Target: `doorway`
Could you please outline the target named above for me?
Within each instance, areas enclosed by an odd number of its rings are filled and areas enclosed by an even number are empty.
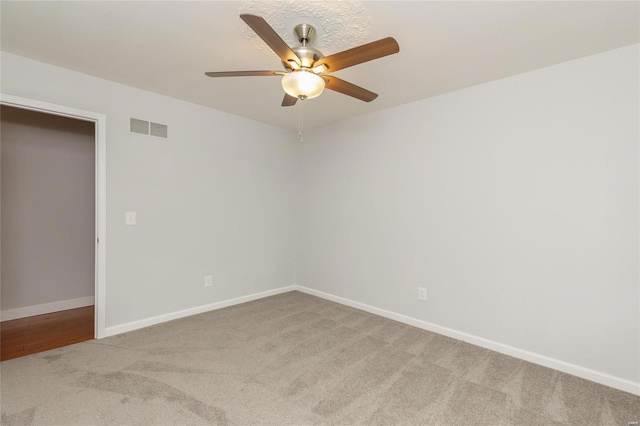
[[[28,118],[35,121],[35,133],[52,128],[54,139],[50,145],[40,143],[40,154],[35,153],[38,147],[33,136],[26,139],[33,139],[18,149],[3,146],[3,167],[7,166],[7,159],[14,162],[7,168],[12,174],[3,173],[3,179],[10,177],[19,181],[19,187],[2,194],[3,219],[2,286],[2,314],[3,336],[23,336],[11,343],[18,348],[23,343],[34,352],[51,349],[56,336],[62,345],[104,336],[105,254],[106,245],[105,232],[105,155],[106,119],[104,115],[2,94],[0,98],[6,132]],[[32,179],[40,182],[39,194],[27,196],[28,190],[33,189],[20,162],[35,156],[37,162],[31,162]],[[54,186],[61,187],[74,182],[80,186],[72,193],[52,195]],[[68,128],[64,143],[60,144],[60,126]],[[33,339],[49,326],[54,327],[47,332],[47,338]],[[77,269],[69,274],[68,266],[75,257]],[[43,151],[54,159],[42,162]],[[80,214],[74,219],[69,220],[70,212]],[[22,289],[11,288],[17,280]],[[26,225],[22,232],[12,228]],[[8,189],[7,182],[3,181],[3,189]],[[22,277],[22,281],[16,279],[16,272]],[[41,222],[35,226],[34,218]],[[4,159],[6,152],[12,155]],[[46,284],[55,287],[47,289]]]

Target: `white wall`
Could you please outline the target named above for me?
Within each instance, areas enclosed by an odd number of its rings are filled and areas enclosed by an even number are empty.
[[[6,311],[83,298],[93,298],[95,281],[94,257],[95,225],[95,136],[94,123],[10,107],[2,106],[0,119],[1,173],[1,242],[2,266],[1,309],[4,317]]]
[[[306,287],[436,324],[636,383],[640,381],[639,250],[639,129],[638,44],[500,80],[307,131],[298,159],[298,284]],[[417,301],[418,286],[428,288],[428,302]]]
[[[295,282],[292,192],[295,135],[284,130],[235,116],[2,52],[2,92],[8,94],[105,114],[107,118],[107,254],[106,324],[108,328],[181,310],[291,285]],[[130,116],[169,125],[169,139],[153,138],[129,133]],[[124,226],[124,213],[128,210],[137,211],[137,226]],[[204,274],[213,274],[214,287],[203,288]]]
[[[8,54],[2,53],[2,92],[107,114],[107,185],[108,215],[107,326],[112,326],[288,285],[298,284],[444,326],[634,382],[640,379],[638,259],[638,138],[638,46],[631,46],[307,131],[302,146],[290,132],[212,110]],[[129,116],[169,124],[170,140],[148,138],[128,133]],[[137,210],[138,226],[124,227],[124,211]],[[416,301],[416,287],[428,287],[429,302]],[[206,273],[214,274],[214,287],[205,290],[201,281]]]

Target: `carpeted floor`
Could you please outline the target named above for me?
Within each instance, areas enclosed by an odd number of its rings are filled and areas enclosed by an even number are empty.
[[[250,424],[483,425],[547,425],[564,424],[587,425],[623,425],[640,420],[640,397],[471,345],[295,291],[95,341],[91,341],[0,363],[2,425],[91,425]]]

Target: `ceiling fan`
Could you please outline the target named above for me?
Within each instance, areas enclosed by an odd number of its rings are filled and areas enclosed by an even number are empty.
[[[316,31],[311,25],[305,24],[297,25],[294,30],[302,46],[290,48],[265,20],[261,17],[248,14],[241,14],[240,18],[276,53],[282,61],[285,71],[249,71],[205,72],[206,76],[213,77],[262,76],[282,76],[282,84],[285,94],[281,106],[292,106],[299,100],[310,99],[319,96],[325,88],[368,102],[374,100],[378,95],[368,90],[333,76],[323,73],[332,72],[399,52],[399,46],[395,39],[389,37],[325,57],[320,51],[307,45],[312,41]]]

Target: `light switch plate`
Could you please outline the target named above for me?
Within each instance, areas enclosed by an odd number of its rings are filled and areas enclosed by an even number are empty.
[[[129,211],[125,212],[125,225],[136,225],[136,212],[134,211]]]

